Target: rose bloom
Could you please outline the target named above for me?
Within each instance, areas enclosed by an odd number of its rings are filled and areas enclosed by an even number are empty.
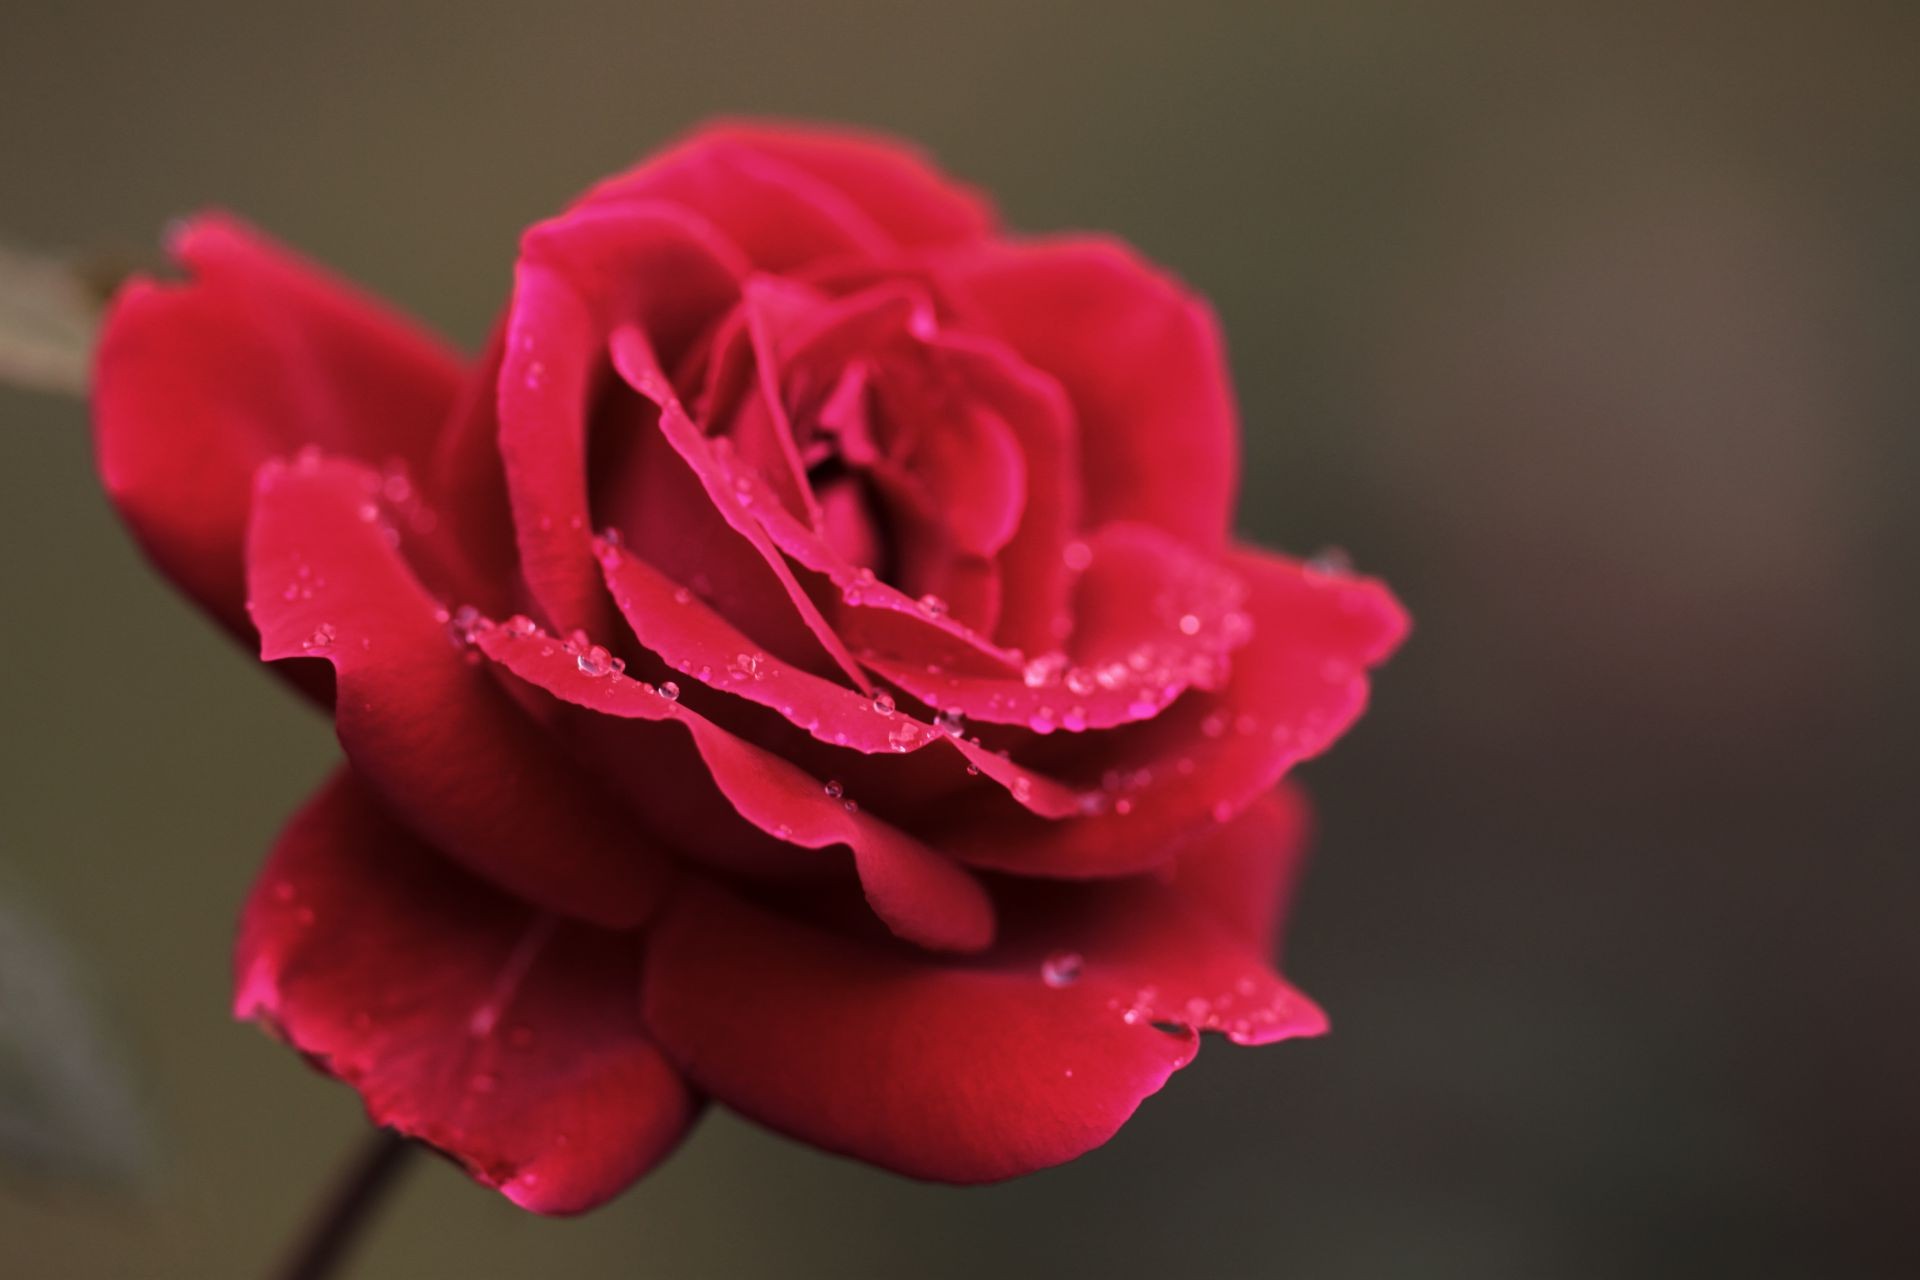
[[[1106,1140],[1214,1031],[1244,1045],[1322,1033],[1323,1013],[1269,965],[1304,839],[1304,803],[1280,778],[1347,728],[1407,621],[1380,584],[1232,541],[1239,430],[1216,322],[1202,300],[1112,238],[1008,236],[985,199],[894,141],[835,130],[723,123],[600,185],[522,238],[505,316],[474,361],[230,217],[200,216],[171,238],[183,280],[134,279],[114,300],[96,358],[98,467],[110,496],[159,570],[333,716],[346,761],[286,826],[245,908],[237,945],[235,1007],[360,1093],[374,1121],[427,1142],[527,1209],[568,1214],[602,1203],[670,1153],[708,1099],[811,1144],[919,1178],[973,1184],[1069,1160]]]

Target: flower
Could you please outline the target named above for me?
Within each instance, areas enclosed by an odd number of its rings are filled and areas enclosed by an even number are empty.
[[[1379,583],[1233,542],[1238,429],[1217,328],[1202,301],[1113,239],[1008,237],[985,201],[894,141],[826,129],[722,123],[607,181],[523,237],[505,318],[475,363],[227,216],[200,216],[172,238],[185,281],[133,280],[114,301],[98,351],[94,391],[100,473],[111,497],[160,570],[333,714],[346,762],[284,831],[243,913],[235,1005],[362,1094],[373,1120],[431,1143],[531,1210],[580,1212],[616,1193],[673,1149],[706,1098],[821,1147],[928,1180],[986,1182],[1061,1162],[1104,1142],[1212,1030],[1249,1045],[1321,1032],[1322,1012],[1269,966],[1306,819],[1299,795],[1275,785],[1361,713],[1368,670],[1400,642],[1405,616]]]

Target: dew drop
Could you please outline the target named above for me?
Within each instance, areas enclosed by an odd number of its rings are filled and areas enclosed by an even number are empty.
[[[890,716],[894,714],[897,705],[895,699],[885,691],[875,693],[872,703],[873,708],[876,713],[883,716]]]
[[[659,683],[656,692],[669,702],[677,701],[680,694],[680,688],[676,681],[669,680]]]
[[[1041,964],[1041,976],[1048,987],[1061,988],[1072,985],[1080,978],[1083,968],[1083,958],[1079,953],[1070,951],[1057,951],[1048,955]]]
[[[329,648],[333,643],[337,634],[335,627],[331,624],[323,623],[302,643],[304,648],[309,650]]]
[[[839,780],[829,780],[824,787],[824,792],[829,798],[838,799],[844,795],[844,786]]]
[[[598,678],[613,672],[613,662],[609,653],[604,647],[592,645],[579,652],[576,658],[576,666],[585,675]]]

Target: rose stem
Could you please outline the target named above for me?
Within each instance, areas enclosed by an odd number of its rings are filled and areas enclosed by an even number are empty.
[[[304,1234],[288,1252],[280,1269],[273,1273],[277,1280],[326,1280],[350,1251],[383,1196],[395,1183],[397,1174],[407,1166],[412,1144],[391,1130],[377,1129],[362,1144],[331,1189],[325,1202],[319,1206]]]

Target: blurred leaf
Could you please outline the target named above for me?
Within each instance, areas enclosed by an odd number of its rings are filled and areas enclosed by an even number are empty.
[[[91,349],[104,295],[94,273],[75,262],[0,246],[0,382],[42,391],[79,395],[85,392]]]
[[[0,1172],[43,1178],[130,1181],[146,1166],[150,1142],[130,1086],[79,986],[65,953],[53,937],[6,904],[0,902]]]

